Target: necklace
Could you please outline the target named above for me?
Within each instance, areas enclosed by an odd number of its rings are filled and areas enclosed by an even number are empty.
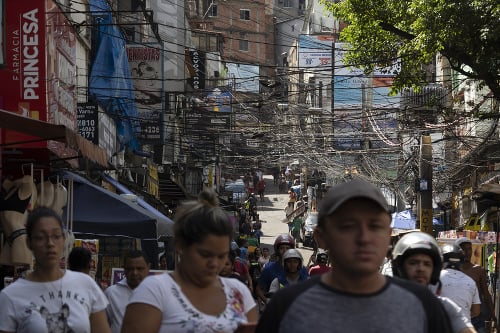
[[[59,307],[58,311],[62,311],[65,305],[64,304],[64,294],[62,289],[63,285],[63,281],[65,273],[64,271],[61,271],[61,275],[58,280],[52,281],[50,281],[50,286],[53,290],[53,294],[49,294],[49,298],[50,297],[56,300],[55,304],[59,306]],[[57,297],[59,300],[59,304],[57,304]]]
[[[48,302],[53,303],[55,299],[59,299],[59,302],[57,312],[63,307],[64,298],[64,294],[62,289],[63,285],[63,281],[65,273],[66,272],[60,269],[55,280],[48,280],[48,278],[43,278],[38,275],[36,271],[32,273],[31,280],[32,281],[39,284],[39,286],[43,286],[43,288],[40,292],[40,297],[43,302]]]

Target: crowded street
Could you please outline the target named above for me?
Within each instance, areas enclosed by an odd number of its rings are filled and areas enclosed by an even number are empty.
[[[333,0],[83,0],[0,0],[0,333],[402,333],[500,333],[500,261],[500,15],[498,0],[453,1]]]
[[[273,179],[272,175],[263,175],[266,182],[266,187],[264,201],[258,201],[258,212],[262,225],[263,236],[261,238],[261,245],[264,247],[273,248],[273,242],[279,234],[288,233],[288,227],[286,217],[285,209],[288,203],[289,193],[280,193],[279,190],[278,185],[273,183]],[[312,247],[304,247],[301,243],[297,248],[302,254],[307,263],[313,251]]]

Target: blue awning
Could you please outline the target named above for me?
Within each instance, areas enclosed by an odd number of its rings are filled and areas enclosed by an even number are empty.
[[[68,171],[62,171],[58,173],[64,180],[73,179],[73,232],[85,234],[106,235],[110,235],[139,238],[143,240],[152,240],[156,241],[162,234],[167,235],[173,235],[173,223],[169,218],[161,219],[149,211],[132,202],[93,183],[81,175]],[[66,206],[63,212],[64,218],[66,218]]]
[[[157,218],[158,223],[158,237],[165,236],[173,236],[173,221],[148,203],[143,199],[137,196],[137,204],[149,212]],[[136,194],[119,182],[107,174],[101,173],[104,179],[113,185],[117,189],[120,194]]]

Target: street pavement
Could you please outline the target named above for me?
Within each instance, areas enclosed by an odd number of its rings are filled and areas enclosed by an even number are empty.
[[[274,240],[279,234],[288,233],[288,226],[285,220],[285,212],[284,210],[288,202],[288,193],[280,194],[278,190],[278,185],[274,185],[272,175],[263,175],[266,182],[265,198],[262,203],[258,197],[257,209],[262,225],[262,230],[264,234],[261,238],[261,246],[270,248],[272,254]],[[304,258],[304,264],[306,265],[312,253],[312,248],[304,248],[300,242],[299,250]]]

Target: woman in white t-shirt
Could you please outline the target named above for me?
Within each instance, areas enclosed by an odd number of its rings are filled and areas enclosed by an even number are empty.
[[[219,276],[228,256],[233,228],[227,215],[219,206],[215,192],[203,191],[197,201],[186,203],[179,208],[175,219],[174,232],[177,261],[173,272],[149,277],[144,280],[134,291],[127,307],[122,327],[122,333],[178,332],[209,333],[215,332],[222,333],[232,333],[240,327],[257,321],[258,317],[255,302],[248,288],[238,280]]]
[[[0,292],[0,332],[38,332],[111,333],[104,310],[108,304],[107,299],[94,280],[89,276],[83,273],[60,269],[60,262],[63,252],[65,240],[61,219],[57,213],[51,209],[46,207],[35,208],[30,214],[26,226],[27,245],[32,252],[35,259],[35,268],[25,279],[19,279]]]

